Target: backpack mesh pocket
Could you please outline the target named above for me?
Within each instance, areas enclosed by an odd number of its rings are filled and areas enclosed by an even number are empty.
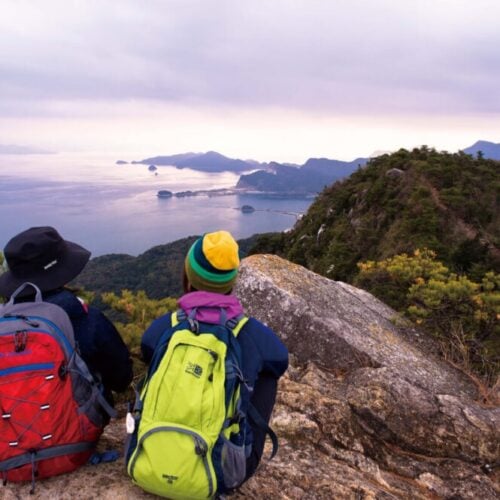
[[[236,445],[229,440],[223,437],[223,441],[221,453],[221,467],[225,486],[230,489],[239,486],[244,481],[246,474],[246,460],[245,445]]]

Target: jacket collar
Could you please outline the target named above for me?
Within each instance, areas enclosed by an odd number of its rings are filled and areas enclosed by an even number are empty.
[[[62,289],[58,289],[53,291],[49,292],[43,294],[43,300],[57,305],[63,308],[70,317],[76,317],[85,313],[85,307],[75,294],[68,290]]]

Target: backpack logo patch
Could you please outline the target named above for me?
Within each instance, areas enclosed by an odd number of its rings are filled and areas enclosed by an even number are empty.
[[[171,475],[165,474],[163,474],[162,477],[165,478],[168,484],[173,484],[178,478],[178,476]]]
[[[203,372],[203,368],[199,365],[195,363],[189,362],[188,362],[187,366],[186,364],[185,372],[193,375],[197,378],[200,378]]]

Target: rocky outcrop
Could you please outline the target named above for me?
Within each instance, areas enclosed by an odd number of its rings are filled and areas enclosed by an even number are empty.
[[[433,355],[437,349],[430,340],[402,322],[394,311],[367,293],[344,283],[331,281],[275,256],[251,256],[244,261],[236,292],[241,298],[248,313],[264,321],[280,335],[294,355],[294,367],[282,383],[274,424],[286,443],[280,454],[280,462],[267,464],[269,470],[278,470],[282,481],[276,489],[290,498],[494,498],[499,495],[498,478],[484,473],[480,467],[498,461],[500,456],[500,409],[479,404],[476,385],[463,373]],[[266,484],[268,473],[259,477],[259,486]]]
[[[395,178],[400,177],[405,175],[405,171],[397,168],[391,168],[384,174],[388,177],[392,177]]]
[[[281,336],[292,353],[291,367],[281,382],[272,424],[280,438],[280,451],[273,461],[263,460],[256,475],[232,497],[238,499],[484,499],[500,498],[499,473],[485,474],[481,466],[500,460],[500,409],[480,404],[475,384],[462,373],[436,357],[433,343],[397,318],[396,313],[369,294],[346,284],[329,280],[274,256],[253,256],[244,260],[236,291],[248,312],[265,322]],[[35,498],[137,499],[154,498],[132,485],[125,473],[122,460],[109,464],[86,466],[71,474],[38,482]],[[124,423],[122,418],[108,427],[100,445],[101,449],[122,448]],[[8,485],[0,489],[0,497],[9,500],[28,497],[29,485]]]

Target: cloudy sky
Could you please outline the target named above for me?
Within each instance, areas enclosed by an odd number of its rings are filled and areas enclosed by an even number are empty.
[[[59,151],[99,151],[149,155],[215,150],[233,157],[302,162],[310,156],[350,159],[377,151],[424,144],[453,151],[482,139],[500,142],[500,5],[497,0],[413,0],[251,0],[118,0],[0,0],[0,144],[19,144]]]

